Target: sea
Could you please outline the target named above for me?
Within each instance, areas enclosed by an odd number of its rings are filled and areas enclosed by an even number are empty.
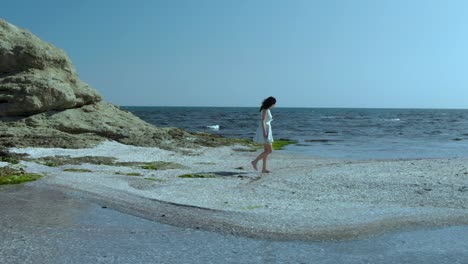
[[[445,158],[468,157],[468,110],[462,109],[364,109],[342,108],[284,108],[278,107],[271,110],[273,116],[272,131],[274,139],[290,139],[298,142],[287,147],[282,151],[308,155],[318,157],[359,160],[438,158]],[[121,108],[129,111],[147,122],[159,127],[176,127],[195,132],[204,132],[221,135],[226,137],[252,139],[260,120],[260,113],[258,108],[245,107],[163,107],[123,106]]]

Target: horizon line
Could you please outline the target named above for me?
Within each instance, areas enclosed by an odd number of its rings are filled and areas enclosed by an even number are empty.
[[[286,108],[309,109],[390,109],[399,110],[397,109],[404,110],[468,110],[468,108],[452,108],[422,107],[418,107],[414,108],[408,107],[315,107],[293,106],[295,107],[287,106],[278,106],[277,108]],[[260,106],[208,106],[210,105],[204,106],[183,106],[173,105],[169,106],[165,105],[123,105],[115,104],[121,107],[156,107],[179,108],[257,108]]]

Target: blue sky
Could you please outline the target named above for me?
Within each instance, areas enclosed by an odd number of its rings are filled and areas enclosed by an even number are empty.
[[[106,100],[119,105],[178,106],[256,106],[266,97],[273,95],[278,99],[278,107],[363,107],[386,108],[468,108],[468,14],[468,1],[396,0],[322,0],[249,0],[145,0],[98,0],[67,1],[49,0],[17,0],[1,3],[0,16],[10,22],[31,31],[41,38],[65,50],[73,61],[82,79],[98,90]]]

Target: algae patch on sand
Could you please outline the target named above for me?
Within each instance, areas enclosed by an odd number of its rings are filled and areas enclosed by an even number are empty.
[[[277,139],[279,140],[275,140],[272,145],[273,150],[281,150],[285,147],[292,144],[297,144],[298,142],[294,140],[284,139]],[[235,151],[241,151],[248,152],[252,150],[247,149],[235,149]],[[261,144],[256,144],[256,149],[263,148],[263,145]]]
[[[18,164],[19,162],[19,160],[13,157],[0,157],[0,161],[5,162],[12,164]]]
[[[24,160],[29,160],[46,166],[53,167],[61,166],[66,165],[79,165],[84,163],[88,163],[98,165],[114,165],[116,159],[112,157],[98,156],[88,156],[80,157],[60,156],[48,156],[43,158],[33,159],[28,158]]]
[[[177,177],[181,178],[216,178],[216,175],[212,174],[184,174]]]
[[[24,172],[23,170],[19,170],[7,167],[1,167],[0,170],[0,185],[9,184],[17,184],[25,182],[34,181],[39,179],[43,176],[42,175],[29,173]]]
[[[154,161],[156,162],[147,163],[139,166],[143,169],[152,170],[160,170],[175,169],[179,169],[186,168],[186,167],[180,164],[171,162],[159,161]]]
[[[118,175],[133,176],[142,176],[142,174],[137,172],[131,172],[127,173],[119,172],[114,173]]]
[[[274,150],[281,150],[285,147],[289,145],[297,143],[297,141],[285,139],[280,139],[273,142],[272,146]]]
[[[142,162],[116,162],[116,158],[112,157],[98,156],[85,156],[81,157],[59,156],[49,156],[36,159],[26,159],[46,166],[53,167],[61,166],[66,165],[80,165],[86,163],[98,165],[117,166],[132,167],[136,167],[149,170],[160,170],[175,169],[179,169],[188,168],[185,166],[177,163],[171,162],[162,161]]]

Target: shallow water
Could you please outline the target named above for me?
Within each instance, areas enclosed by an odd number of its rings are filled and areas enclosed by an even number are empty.
[[[76,193],[71,196],[58,190],[17,186],[3,188],[0,197],[4,202],[0,206],[4,214],[0,214],[0,262],[5,264],[28,263],[50,264],[59,263],[242,263],[371,263],[379,264],[396,263],[456,264],[468,263],[468,226],[459,226],[436,229],[424,229],[379,235],[367,239],[350,241],[330,242],[278,241],[239,237],[198,230],[175,227],[147,220],[108,208],[105,202],[98,204]]]

